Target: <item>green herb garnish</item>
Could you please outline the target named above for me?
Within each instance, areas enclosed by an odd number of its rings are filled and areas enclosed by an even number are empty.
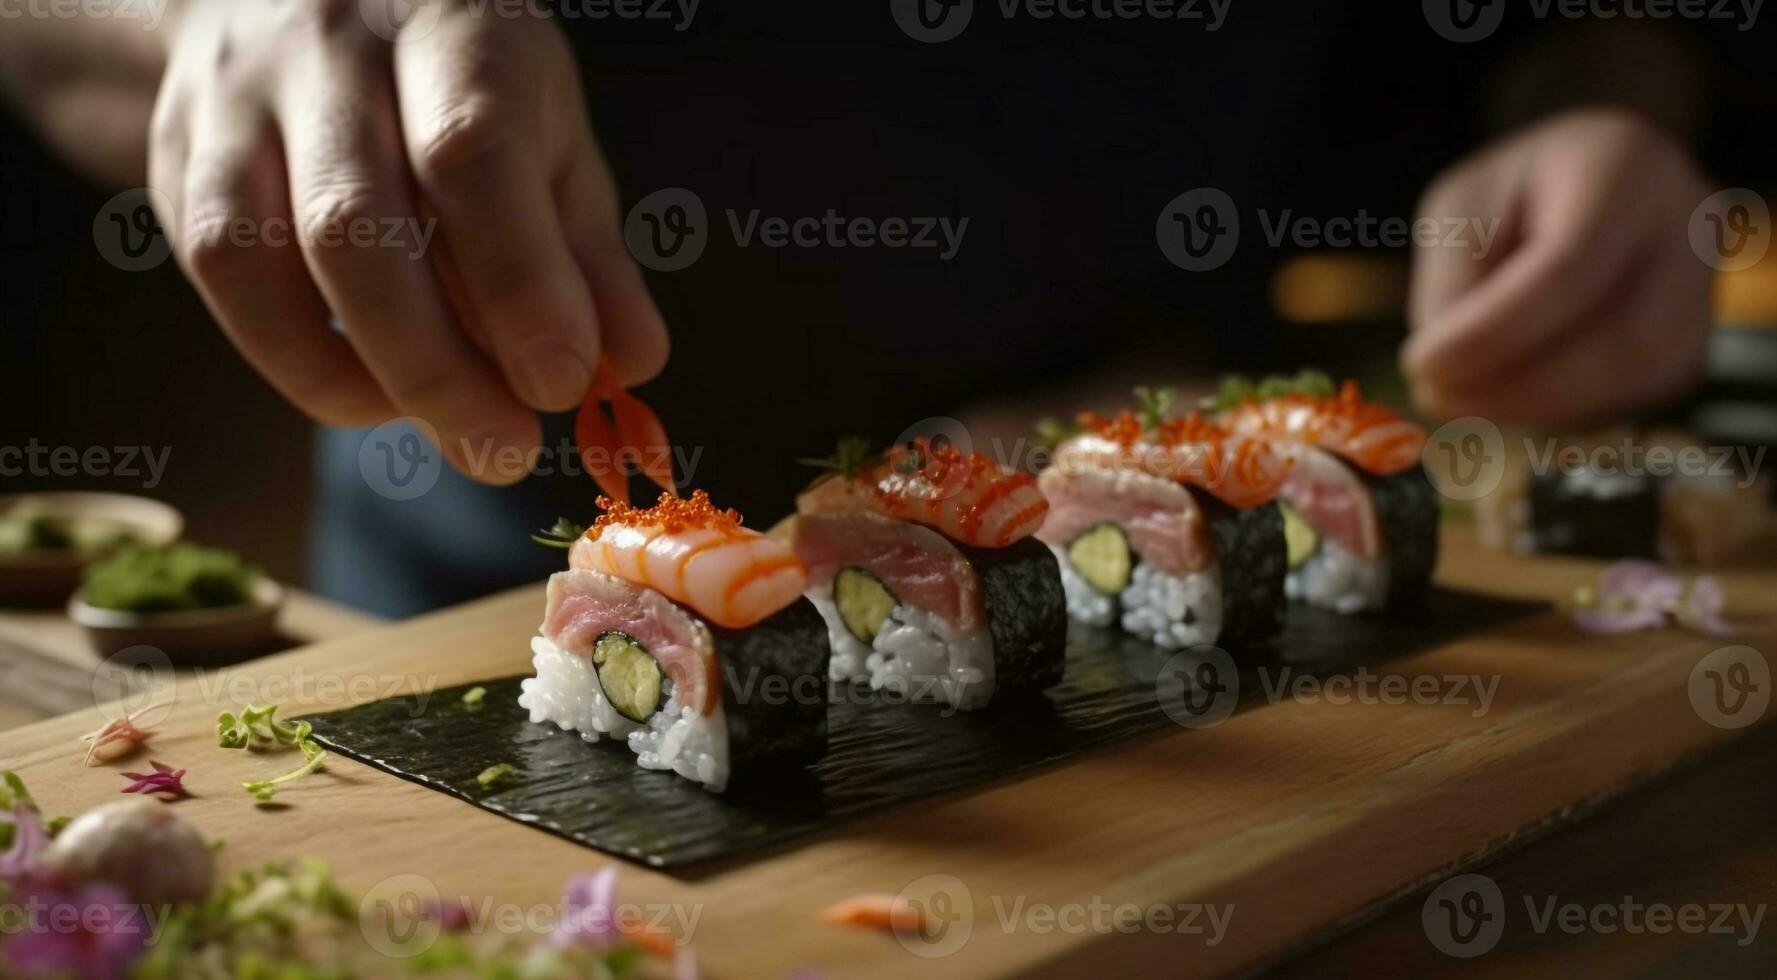
[[[500,763],[484,770],[477,777],[477,781],[480,786],[487,788],[498,782],[505,780],[518,772],[517,767],[509,763]]]
[[[1306,368],[1293,375],[1268,375],[1256,382],[1239,374],[1225,376],[1219,384],[1215,394],[1205,401],[1205,407],[1219,411],[1230,410],[1250,400],[1266,401],[1291,395],[1301,395],[1318,398],[1330,398],[1337,394],[1337,386],[1329,374],[1316,369]]]
[[[813,486],[837,476],[847,478],[855,477],[876,460],[877,456],[872,450],[870,441],[864,437],[851,435],[842,437],[838,441],[834,455],[826,458],[798,458],[796,463],[825,471],[814,482]]]
[[[1140,418],[1144,431],[1159,429],[1165,420],[1167,412],[1176,396],[1175,390],[1169,387],[1151,388],[1144,386],[1137,386],[1134,390],[1134,395],[1141,407]]]
[[[250,781],[242,784],[244,788],[261,802],[271,801],[280,786],[294,781],[323,768],[326,756],[325,752],[313,739],[306,739],[297,744],[304,758],[303,765],[289,773],[268,780]]]
[[[326,753],[312,737],[312,723],[301,719],[281,721],[276,718],[277,705],[262,707],[247,706],[239,713],[223,712],[218,716],[217,731],[219,747],[257,751],[296,747],[304,756],[304,764],[295,771],[276,778],[243,783],[244,788],[262,802],[270,801],[280,786],[321,769]]]
[[[1033,444],[1039,448],[1052,451],[1059,447],[1062,443],[1079,434],[1082,430],[1077,426],[1070,426],[1052,417],[1042,417],[1034,424]]]
[[[85,601],[95,607],[140,613],[154,613],[230,607],[249,603],[260,572],[229,552],[182,543],[164,547],[129,546],[90,567],[85,574]]]
[[[219,715],[217,726],[219,747],[258,750],[297,746],[308,740],[312,732],[312,724],[303,720],[281,721],[275,718],[278,707],[274,705],[261,708],[250,706],[243,709],[239,715],[225,711]]]
[[[532,541],[549,547],[564,548],[571,547],[586,531],[586,527],[562,517],[550,528],[540,530],[529,537]]]

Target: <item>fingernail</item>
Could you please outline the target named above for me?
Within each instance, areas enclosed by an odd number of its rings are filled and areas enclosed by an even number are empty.
[[[538,434],[533,428],[494,425],[478,429],[464,436],[461,445],[459,470],[478,482],[499,486],[514,484],[529,474],[538,448]]]
[[[584,398],[591,384],[591,372],[574,350],[560,341],[546,340],[533,344],[519,355],[517,367],[521,394],[532,407],[544,411],[563,411],[574,407]]]

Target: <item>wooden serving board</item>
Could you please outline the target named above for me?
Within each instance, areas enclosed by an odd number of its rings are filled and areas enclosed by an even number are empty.
[[[829,978],[925,976],[1227,975],[1248,972],[1311,943],[1436,876],[1475,862],[1750,730],[1716,727],[1692,707],[1692,671],[1710,652],[1733,643],[1777,651],[1777,573],[1725,574],[1731,613],[1749,632],[1726,642],[1671,629],[1619,637],[1586,637],[1553,612],[1376,667],[1376,673],[1451,691],[1446,676],[1498,677],[1489,711],[1472,704],[1349,702],[1289,697],[1239,713],[1215,727],[1143,737],[979,792],[891,809],[784,851],[685,881],[622,862],[621,901],[674,904],[697,918],[692,943],[708,977],[771,978],[810,968]],[[282,771],[290,761],[217,749],[214,716],[244,700],[286,700],[294,713],[524,671],[543,596],[537,587],[179,684],[180,705],[148,755],[185,769],[197,798],[176,805],[205,835],[226,840],[228,867],[314,855],[330,860],[347,889],[362,893],[395,876],[419,876],[442,895],[542,907],[554,902],[566,877],[615,860],[344,759],[282,793],[278,808],[256,808],[237,783]],[[966,890],[966,940],[946,956],[918,957],[891,935],[821,924],[821,908],[864,891],[894,892],[928,875],[951,876]],[[49,813],[74,812],[116,797],[117,768],[81,768],[78,736],[101,721],[95,708],[0,735],[0,768],[18,769]],[[1559,601],[1596,576],[1598,562],[1517,559],[1477,550],[1466,530],[1448,530],[1439,581],[1453,587]],[[1215,906],[1228,916],[1222,941],[1168,931],[1119,932],[1103,907]]]

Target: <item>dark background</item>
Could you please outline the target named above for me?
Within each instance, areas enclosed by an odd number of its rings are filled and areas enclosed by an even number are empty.
[[[1532,20],[1528,2],[1510,5],[1503,29],[1484,42],[1457,46],[1434,35],[1415,4],[1233,3],[1226,25],[1006,20],[985,0],[961,38],[937,45],[912,42],[891,21],[887,4],[704,4],[685,34],[659,23],[564,21],[580,47],[596,124],[629,204],[664,186],[696,190],[720,230],[693,268],[649,277],[676,341],[668,372],[640,392],[665,415],[676,442],[705,448],[695,480],[767,524],[805,477],[789,459],[825,453],[840,432],[889,437],[913,419],[1066,384],[1108,363],[1140,359],[1158,378],[1314,362],[1371,373],[1388,363],[1403,331],[1395,292],[1350,322],[1290,324],[1274,312],[1273,275],[1295,250],[1264,247],[1258,210],[1318,217],[1410,216],[1430,177],[1487,138],[1564,105],[1601,100],[1637,105],[1688,137],[1721,186],[1772,187],[1774,102],[1768,25]],[[315,454],[310,426],[241,363],[171,261],[148,273],[119,272],[93,246],[93,218],[116,189],[72,175],[10,115],[0,126],[0,444],[172,447],[166,482],[151,492],[186,510],[192,537],[238,549],[286,580],[303,580],[311,522]],[[737,248],[726,238],[725,208],[771,215],[968,216],[963,250],[949,263],[909,251]],[[1154,219],[1172,196],[1198,185],[1224,188],[1241,206],[1244,244],[1232,263],[1210,274],[1184,273],[1154,246]],[[523,527],[590,506],[591,482],[555,478],[509,492],[475,491],[521,541]],[[376,529],[382,502],[352,481],[330,484],[327,506]],[[546,571],[557,555],[439,587],[442,602]],[[128,479],[5,479],[6,488],[141,490]],[[1349,250],[1399,280],[1404,252]],[[442,518],[412,510],[431,532],[450,533]]]

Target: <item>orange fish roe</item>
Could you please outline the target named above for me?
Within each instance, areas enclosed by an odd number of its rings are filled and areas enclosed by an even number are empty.
[[[706,491],[697,489],[687,498],[680,498],[663,490],[653,508],[640,508],[600,495],[595,503],[604,511],[586,532],[587,537],[596,538],[604,528],[614,526],[637,527],[662,527],[666,533],[676,533],[687,529],[700,528],[722,529],[740,527],[742,515],[734,508],[718,509],[713,505]]]
[[[1218,445],[1230,434],[1227,429],[1193,410],[1184,415],[1165,418],[1151,434],[1145,430],[1141,421],[1128,409],[1123,409],[1111,418],[1106,419],[1092,412],[1081,413],[1078,417],[1079,426],[1123,447],[1132,447],[1148,436],[1154,444],[1170,447],[1184,445]]]
[[[964,452],[950,443],[935,445],[924,436],[886,450],[880,459],[840,481],[817,485],[801,497],[798,507],[806,512],[864,509],[893,519],[924,524],[954,539],[978,547],[1005,547],[1035,532],[1047,512],[1047,505],[1030,474],[1003,468],[985,454]]]

